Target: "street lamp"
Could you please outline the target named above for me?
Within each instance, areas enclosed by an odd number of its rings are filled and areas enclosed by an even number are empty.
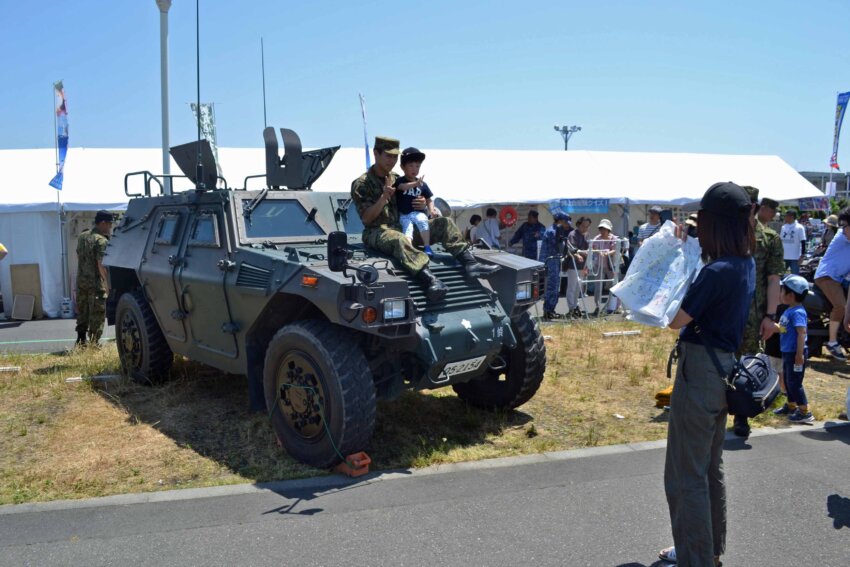
[[[570,138],[573,134],[582,130],[583,129],[579,126],[574,125],[570,126],[563,125],[565,126],[554,125],[554,130],[560,133],[564,140],[564,150],[567,151],[568,149],[568,143]]]
[[[170,175],[169,139],[169,117],[168,94],[168,48],[167,44],[168,30],[168,12],[172,4],[172,0],[156,0],[156,4],[160,12],[160,37],[161,59],[161,104],[162,126],[162,150],[163,174],[167,176]],[[171,179],[165,176],[165,194],[171,195]]]

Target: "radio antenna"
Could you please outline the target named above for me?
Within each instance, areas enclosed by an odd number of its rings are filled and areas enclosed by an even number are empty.
[[[263,39],[261,35],[261,60],[262,80],[263,102],[264,124],[264,128],[267,127],[266,101],[266,92],[265,77],[264,56],[264,52]]]
[[[200,89],[200,71],[199,24],[199,0],[196,0],[196,86],[197,108],[196,116],[197,122],[197,137],[198,143],[196,171],[196,190],[201,191],[206,189],[203,179],[201,122]]]

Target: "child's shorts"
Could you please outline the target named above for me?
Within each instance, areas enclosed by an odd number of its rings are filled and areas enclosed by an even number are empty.
[[[402,229],[402,231],[407,238],[412,241],[414,232],[414,225],[419,233],[429,231],[429,226],[428,217],[423,211],[415,211],[411,213],[400,215],[400,222]]]

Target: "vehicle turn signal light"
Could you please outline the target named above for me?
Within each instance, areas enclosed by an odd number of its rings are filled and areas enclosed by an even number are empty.
[[[362,318],[365,323],[369,324],[374,323],[377,319],[378,313],[375,308],[370,306],[365,308],[362,312]]]
[[[302,275],[302,286],[309,287],[313,287],[313,288],[317,287],[319,279],[318,276],[308,275]]]

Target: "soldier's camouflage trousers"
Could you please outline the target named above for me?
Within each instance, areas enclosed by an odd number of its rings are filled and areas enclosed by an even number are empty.
[[[102,290],[94,287],[82,286],[78,286],[77,293],[77,307],[78,313],[76,329],[77,335],[85,334],[91,344],[97,344],[102,334],[105,322],[106,310],[106,293]]]
[[[760,338],[759,333],[761,324],[763,317],[763,313],[756,308],[755,302],[753,302],[750,307],[743,337],[743,341],[738,354],[755,354],[762,351],[759,342]]]
[[[422,251],[416,248],[404,235],[400,230],[400,226],[382,225],[378,227],[366,228],[363,233],[364,245],[394,257],[412,274],[417,274],[428,265],[429,257]],[[429,220],[430,232],[430,239],[432,244],[441,243],[451,255],[456,256],[460,254],[468,247],[455,223],[450,219],[442,217]],[[413,241],[419,241],[418,232]]]

